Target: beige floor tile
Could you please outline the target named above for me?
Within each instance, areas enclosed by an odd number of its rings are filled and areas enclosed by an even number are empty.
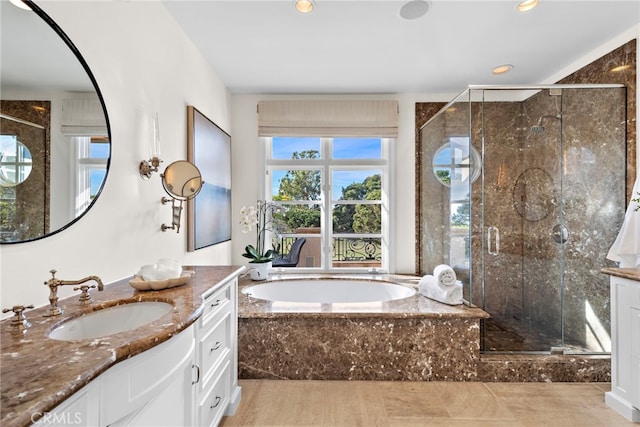
[[[300,427],[309,426],[332,427],[422,427],[426,426],[479,427],[601,426],[606,427],[635,426],[604,404],[604,393],[610,388],[609,384],[569,383],[483,383],[461,382],[383,382],[361,381],[288,381],[241,380],[242,400],[235,416],[223,419],[222,427]]]
[[[519,421],[526,425],[533,426],[541,425],[558,426],[602,426],[633,425],[605,405],[604,400],[604,392],[592,384],[586,383],[528,383],[524,384],[504,383],[486,383],[487,387],[496,394]]]

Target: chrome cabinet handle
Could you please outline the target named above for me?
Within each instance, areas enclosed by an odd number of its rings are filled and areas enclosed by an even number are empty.
[[[221,342],[217,341],[214,345],[210,350],[210,352],[212,352],[220,348],[221,344]]]
[[[212,306],[210,307],[215,307],[220,305],[221,300],[219,299],[218,299],[210,305]]]
[[[199,382],[200,378],[200,369],[198,365],[192,365],[192,367],[196,368],[196,378],[193,382],[192,380],[192,385],[193,385]]]
[[[221,401],[221,397],[220,396],[216,396],[214,402],[210,407],[210,409],[214,409],[215,408],[219,405]]]

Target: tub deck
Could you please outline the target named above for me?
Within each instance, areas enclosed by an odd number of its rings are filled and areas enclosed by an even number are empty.
[[[462,306],[450,306],[427,299],[419,294],[400,300],[373,303],[343,304],[270,302],[249,297],[239,292],[239,330],[238,345],[240,378],[253,379],[400,380],[445,380],[468,381],[478,380],[480,357],[480,320],[489,316],[484,310]],[[356,276],[333,276],[333,278],[351,278],[390,281],[417,288],[419,277],[394,275]],[[240,289],[257,284],[245,278],[240,280]],[[268,280],[301,278],[291,275],[281,277],[274,275]],[[312,276],[327,280],[327,276]]]

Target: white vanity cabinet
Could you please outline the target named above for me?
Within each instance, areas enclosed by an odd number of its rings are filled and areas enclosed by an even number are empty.
[[[172,426],[176,427],[195,426],[217,426],[224,415],[233,415],[240,401],[241,393],[237,377],[237,274],[224,281],[216,285],[205,296],[203,313],[194,324],[168,340],[131,358],[117,363],[50,412],[45,413],[35,425],[78,426]]]
[[[35,425],[78,426],[170,426],[181,427],[193,425],[193,392],[194,328],[193,326],[159,345],[133,357],[117,364],[98,377],[53,410],[44,414]]]
[[[607,405],[611,407],[631,421],[640,422],[640,281],[614,276],[610,277],[611,304],[611,339],[612,343],[611,360],[611,391],[604,394]]]
[[[196,365],[197,373],[195,383],[195,420],[197,426],[214,426],[219,423],[223,415],[233,415],[240,401],[240,390],[238,386],[237,371],[237,278],[233,278],[205,299],[205,306],[203,314],[196,323],[195,331],[196,343]]]

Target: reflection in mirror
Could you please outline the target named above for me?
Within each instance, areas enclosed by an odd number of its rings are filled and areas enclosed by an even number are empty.
[[[108,121],[101,95],[86,63],[64,33],[44,12],[31,2],[26,2],[34,11],[20,9],[6,1],[0,1],[0,121],[0,150],[3,154],[0,160],[0,243],[14,243],[38,239],[64,229],[81,217],[93,204],[104,183],[108,168],[111,150]],[[7,144],[13,148],[12,154],[6,148]],[[30,151],[31,165],[26,153]]]
[[[199,170],[193,163],[184,160],[180,160],[169,165],[161,176],[164,189],[171,197],[171,199],[163,198],[162,201],[163,204],[170,202],[172,203],[172,225],[168,226],[163,223],[161,227],[162,231],[173,229],[179,234],[181,215],[184,201],[195,198],[202,188],[204,182],[201,174]]]
[[[0,186],[5,187],[13,187],[25,181],[31,173],[32,167],[32,156],[28,147],[20,141],[18,135],[12,134],[0,134]]]
[[[171,163],[165,170],[164,174],[161,175],[164,189],[171,197],[181,200],[188,200],[196,196],[202,187],[203,183],[200,171],[195,165],[188,161],[182,160]]]

